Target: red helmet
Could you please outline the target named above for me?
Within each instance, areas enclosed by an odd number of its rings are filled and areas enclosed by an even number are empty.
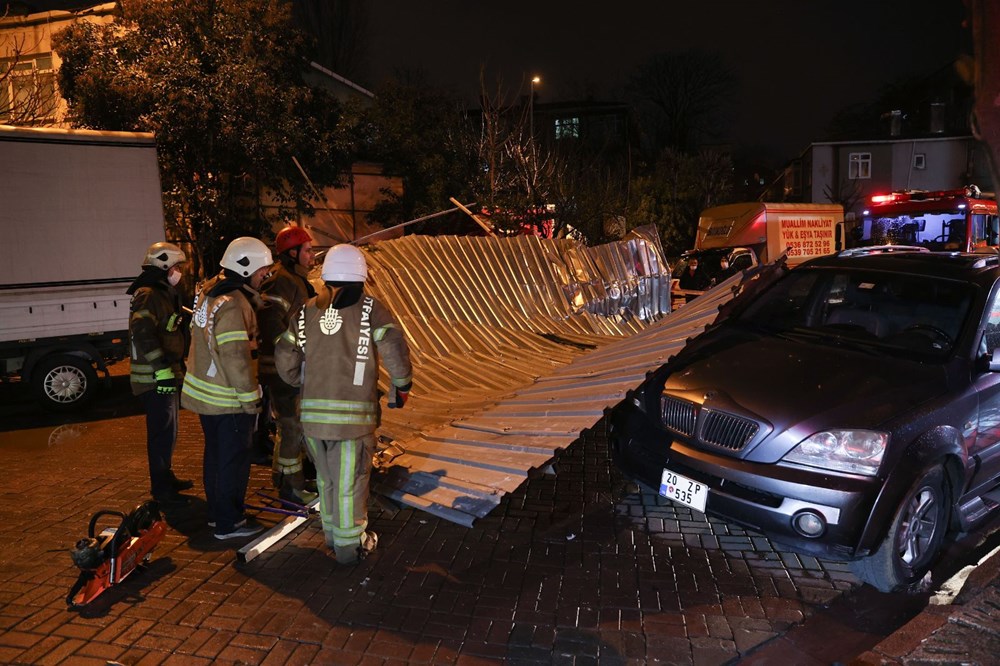
[[[306,243],[311,243],[313,239],[307,231],[301,227],[295,226],[284,227],[276,236],[275,243],[275,249],[278,254],[282,254],[290,250]]]

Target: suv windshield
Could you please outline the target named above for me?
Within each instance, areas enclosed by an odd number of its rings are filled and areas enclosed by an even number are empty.
[[[822,344],[878,347],[888,353],[917,354],[931,358],[943,358],[949,355],[967,317],[973,296],[972,287],[966,283],[925,276],[886,272],[817,268],[792,271],[747,307],[737,318],[737,322],[766,333],[800,336]]]

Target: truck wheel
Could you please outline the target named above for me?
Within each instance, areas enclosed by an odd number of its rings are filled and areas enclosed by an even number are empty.
[[[88,403],[94,396],[98,390],[97,374],[88,360],[68,354],[55,354],[41,360],[33,370],[31,382],[37,398],[45,408],[55,411],[66,411],[78,408]]]
[[[857,577],[883,592],[897,591],[921,580],[940,553],[948,525],[948,502],[943,469],[939,466],[927,471],[912,485],[899,506],[884,540],[876,552],[868,557],[851,563],[852,571]]]

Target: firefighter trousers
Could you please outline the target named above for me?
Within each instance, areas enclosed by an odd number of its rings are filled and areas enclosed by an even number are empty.
[[[320,499],[320,509],[322,525],[327,545],[337,550],[358,547],[368,524],[367,509],[372,462],[375,446],[375,437],[374,433],[361,438],[342,440],[323,440],[307,437],[306,442],[317,471],[317,488]]]
[[[179,401],[178,394],[159,394],[155,389],[139,394],[146,413],[147,453],[151,487],[151,495],[155,498],[168,498],[176,492],[173,487],[172,458],[177,437]]]
[[[272,460],[272,473],[275,485],[281,490],[290,490],[301,491],[304,487],[303,460],[304,448],[303,433],[298,414],[298,390],[287,384],[278,377],[267,377],[265,380],[272,414],[277,427],[276,438]]]
[[[243,413],[214,415],[200,415],[205,441],[203,465],[204,485],[208,510],[208,521],[216,523],[215,534],[226,534],[236,529],[236,524],[243,519],[245,498],[250,474],[250,455],[256,415]]]

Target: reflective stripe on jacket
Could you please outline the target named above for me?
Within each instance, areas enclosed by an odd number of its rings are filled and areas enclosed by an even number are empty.
[[[274,266],[271,275],[261,284],[260,293],[263,304],[258,313],[260,340],[259,371],[262,379],[278,376],[274,366],[274,349],[277,340],[287,328],[291,318],[315,292],[308,281],[306,268],[296,263],[292,264],[283,255]]]
[[[156,385],[155,372],[162,369],[171,368],[178,379],[183,376],[182,363],[187,346],[187,332],[181,322],[181,304],[177,292],[167,283],[138,288],[131,297],[129,323],[131,368],[130,381],[132,392],[136,395],[152,390]]]
[[[373,433],[380,420],[378,397],[378,368],[380,359],[395,386],[405,386],[411,382],[412,370],[405,338],[389,311],[371,296],[363,295],[355,305],[339,309],[333,307],[334,288],[326,287],[315,298],[310,299],[290,323],[285,333],[279,338],[275,352],[277,370],[282,379],[293,386],[302,386],[300,416],[305,434],[316,439],[351,439]]]
[[[257,377],[256,361],[252,358],[256,345],[257,324],[253,308],[242,290],[236,290],[213,298],[207,295],[220,278],[216,277],[205,284],[196,296],[191,326],[192,336],[191,347],[187,362],[187,372],[181,393],[182,407],[199,414],[220,414],[252,411],[262,396]]]

